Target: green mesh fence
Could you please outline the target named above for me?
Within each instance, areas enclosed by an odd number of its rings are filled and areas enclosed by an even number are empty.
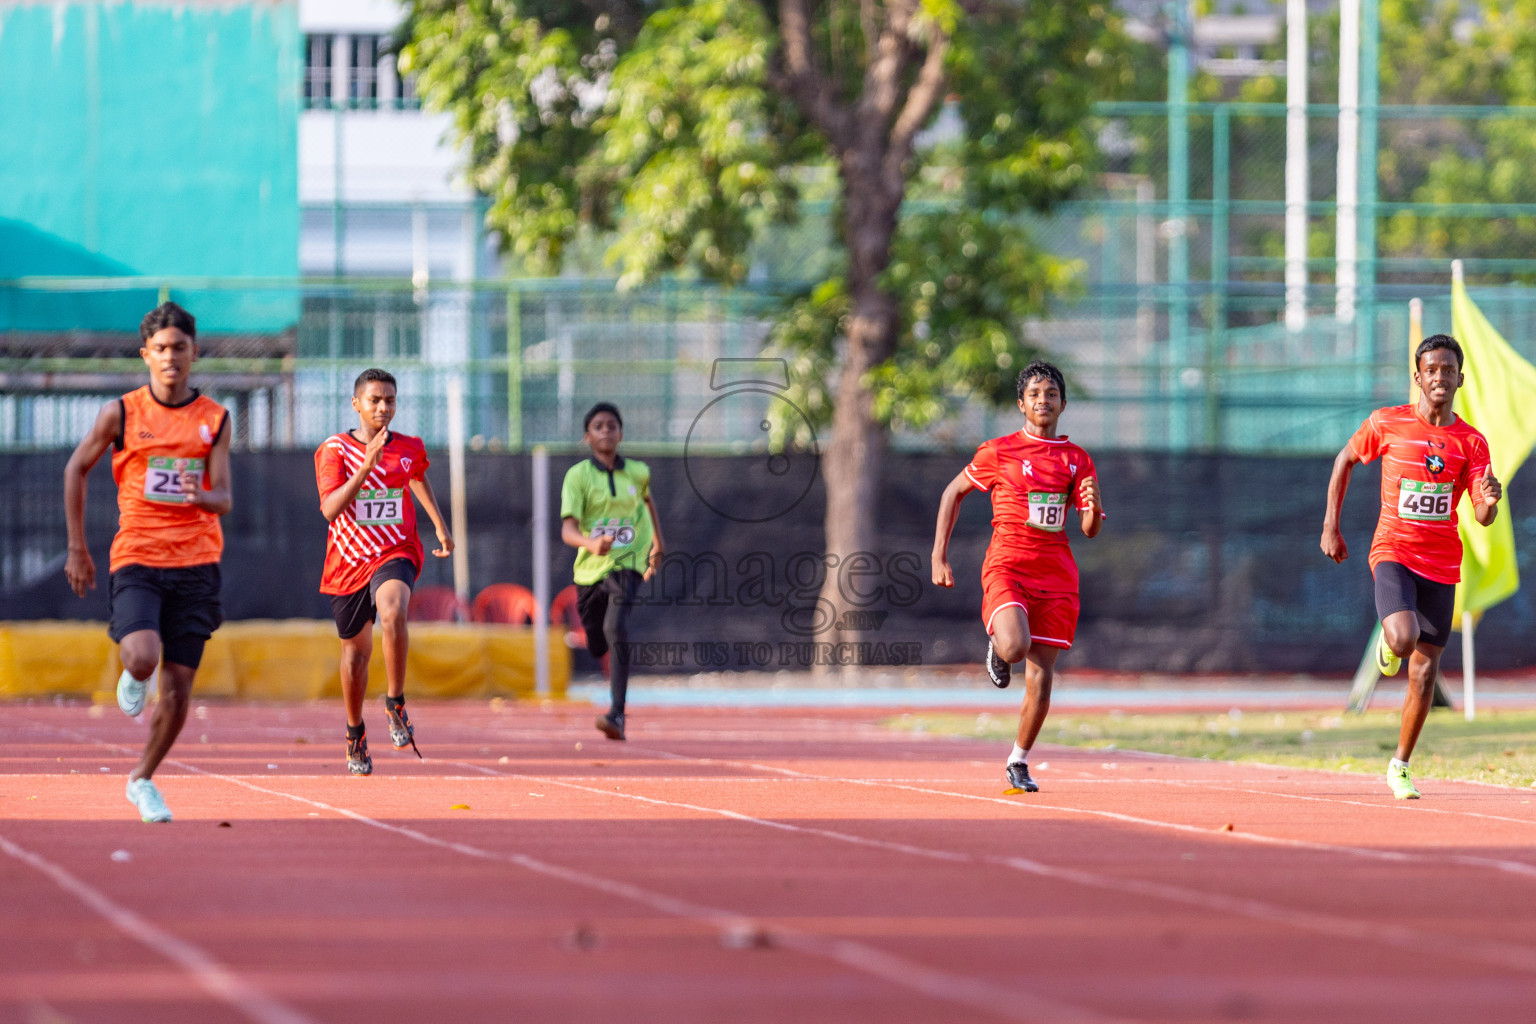
[[[1332,452],[1371,408],[1406,398],[1407,300],[1424,298],[1426,332],[1448,330],[1449,260],[1463,258],[1476,300],[1517,349],[1536,358],[1536,214],[1536,109],[1399,107],[1380,109],[1376,193],[1360,210],[1377,243],[1363,254],[1356,319],[1343,325],[1334,317],[1335,110],[1311,107],[1308,322],[1295,332],[1283,324],[1285,109],[1278,104],[1188,105],[1188,166],[1169,167],[1170,110],[1158,104],[1101,104],[1094,118],[1104,165],[1091,190],[1026,224],[1038,246],[1078,262],[1080,289],[1044,319],[1015,326],[1069,369],[1073,395],[1063,428],[1094,448],[1316,454]],[[23,279],[0,283],[0,449],[67,447],[86,430],[103,400],[143,382],[134,327],[139,314],[167,294],[190,307],[269,310],[260,330],[205,334],[200,372],[204,388],[236,411],[236,444],[249,448],[311,446],[349,420],[349,382],[364,366],[385,365],[402,380],[401,428],[446,442],[448,381],[462,379],[471,447],[504,451],[576,443],[581,412],[599,398],[621,402],[630,441],[663,452],[681,446],[711,397],[714,360],[756,356],[787,299],[836,270],[830,202],[814,201],[796,224],[775,228],[757,244],[749,286],[728,290],[675,280],[624,293],[604,278],[414,285],[405,280],[284,280]],[[967,402],[952,421],[895,439],[903,449],[962,447],[1016,427],[1016,415]],[[728,453],[759,437],[756,422],[722,421],[692,442]]]

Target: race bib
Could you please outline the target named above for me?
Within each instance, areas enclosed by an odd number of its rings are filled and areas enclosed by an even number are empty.
[[[183,471],[196,474],[198,488],[202,487],[205,464],[204,459],[192,458],[150,457],[147,461],[147,466],[144,483],[144,497],[148,500],[163,503],[186,504],[189,500],[182,488],[180,478]]]
[[[359,526],[404,526],[404,492],[402,488],[370,490],[364,489],[359,491],[353,506],[353,517]]]
[[[1029,524],[1039,529],[1052,532],[1058,532],[1064,530],[1066,518],[1067,495],[1063,493],[1043,492],[1032,492],[1028,494],[1029,506]]]
[[[611,518],[597,520],[591,529],[590,536],[596,538],[606,536],[613,537],[613,548],[627,547],[632,544],[635,538],[635,520],[631,518]]]
[[[1400,519],[1414,521],[1447,521],[1451,518],[1454,484],[1450,482],[1441,483],[1401,479],[1397,514]]]

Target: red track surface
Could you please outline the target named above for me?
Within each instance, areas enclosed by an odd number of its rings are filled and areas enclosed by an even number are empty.
[[[177,817],[169,827],[139,824],[121,792],[144,730],[112,709],[9,705],[0,777],[0,1019],[24,1021],[773,1021],[1085,1021],[1528,1022],[1536,1009],[1536,792],[1425,780],[1423,801],[1398,805],[1374,777],[1041,748],[1038,796],[1001,797],[999,747],[885,731],[876,712],[638,710],[627,745],[602,741],[586,709],[413,704],[425,761],[390,752],[377,714],[374,777],[344,775],[336,707],[205,706],[157,779]]]

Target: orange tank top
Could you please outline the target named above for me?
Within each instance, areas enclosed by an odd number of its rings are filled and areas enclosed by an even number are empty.
[[[180,473],[187,470],[201,474],[204,489],[208,488],[207,466],[215,442],[227,425],[227,412],[222,406],[197,392],[189,402],[174,407],[162,404],[147,385],[119,399],[123,425],[118,447],[112,458],[112,473],[118,488],[119,526],[111,548],[110,572],[129,564],[166,568],[183,567],[218,562],[223,549],[222,533],[218,515],[186,504],[179,481]]]

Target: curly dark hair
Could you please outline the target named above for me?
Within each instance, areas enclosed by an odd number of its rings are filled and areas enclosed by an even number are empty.
[[[1017,399],[1023,400],[1027,384],[1032,380],[1038,378],[1047,378],[1056,384],[1063,400],[1066,400],[1066,388],[1064,376],[1060,370],[1053,364],[1037,359],[1028,364],[1019,374],[1017,380]]]

